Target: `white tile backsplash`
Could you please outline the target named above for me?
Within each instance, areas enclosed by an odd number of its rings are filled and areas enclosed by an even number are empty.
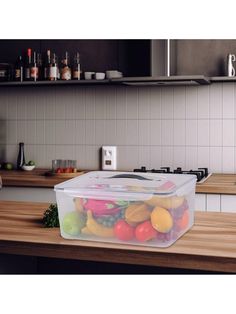
[[[171,87],[161,88],[161,119],[173,119],[173,88]]]
[[[209,146],[209,120],[198,120],[198,145],[201,146]]]
[[[197,145],[198,135],[198,121],[196,120],[188,119],[190,120],[186,120],[186,145]]]
[[[102,144],[102,146],[105,142],[105,120],[95,120],[95,141],[96,145]]]
[[[124,87],[119,87],[117,88],[116,99],[116,118],[119,119],[126,119],[127,117],[127,111],[126,92],[126,88]],[[136,114],[137,117],[137,113],[133,113]]]
[[[151,120],[147,122],[151,123],[150,124],[150,145],[161,145],[161,140],[162,136],[161,131],[161,120]]]
[[[209,147],[202,147],[198,146],[198,155],[197,153],[198,158],[197,165],[198,167],[202,167],[202,165],[209,165]]]
[[[173,166],[174,168],[181,167],[184,169],[185,169],[186,154],[186,150],[185,146],[176,146],[174,147],[173,158]]]
[[[234,172],[236,168],[236,83],[214,83],[209,86],[187,87],[161,87],[87,86],[24,88],[2,88],[0,92],[0,141],[1,145],[0,158],[15,162],[18,150],[18,144],[21,140],[25,145],[27,159],[35,159],[38,165],[51,168],[51,159],[56,158],[76,158],[81,168],[88,168],[97,169],[99,165],[99,146],[104,145],[118,145],[118,162],[120,169],[132,169],[136,167],[145,166],[153,168],[163,166],[194,168],[201,166],[208,166],[211,172]]]
[[[223,120],[217,119],[213,120],[211,120],[209,121],[210,133],[210,146],[222,146],[222,135],[223,137],[222,129],[223,125],[222,125]]]
[[[202,86],[197,88],[197,93],[198,102],[197,111],[198,119],[208,119],[209,117],[209,86]]]
[[[138,145],[138,120],[126,120],[126,139],[125,144],[128,145]]]
[[[234,164],[235,164],[234,155],[235,151],[234,147],[223,147],[222,154],[222,160],[223,158],[222,167],[222,172],[226,173],[230,173],[235,171]]]
[[[165,146],[169,146],[174,144],[174,125],[173,120],[161,120],[161,145]]]
[[[161,157],[161,166],[164,167],[171,165],[173,165],[174,157],[174,147],[172,146],[164,146],[163,148],[162,146]]]
[[[197,119],[198,111],[198,96],[197,92],[198,92],[196,87],[186,87],[186,119]]]
[[[235,135],[235,124],[233,119],[226,119],[228,120],[223,120],[223,132],[222,136],[223,140],[223,146],[234,146],[235,139],[234,141]]]
[[[179,87],[174,89],[174,99],[173,97],[174,105],[174,119],[185,119],[186,113],[186,87]]]
[[[142,145],[140,146],[146,145],[150,145],[150,126],[152,121],[148,120],[138,120],[138,145]],[[154,131],[152,130],[155,134],[156,133],[156,129],[154,125]]]
[[[149,95],[150,88],[146,87],[144,87],[141,91],[139,88],[138,95],[138,118],[141,119],[150,119],[150,93]],[[129,106],[128,97],[127,100],[127,109]],[[129,94],[128,92],[127,95]]]
[[[228,84],[223,84],[223,119],[233,119],[234,117],[234,102],[235,104],[234,95],[234,83],[226,83]]]
[[[150,94],[150,119],[161,119],[161,89],[159,88],[150,88],[149,92]]]
[[[222,171],[222,147],[210,147],[210,155],[209,166],[211,171],[217,173],[221,173]]]
[[[185,147],[186,161],[185,159],[186,165],[186,169],[197,169],[198,165],[198,150],[197,146],[187,146]]]
[[[126,100],[128,105],[126,109],[127,110],[126,115],[127,113],[126,118],[129,119],[133,119],[137,120],[138,118],[138,110],[139,106],[138,99],[138,89],[134,87],[134,88],[131,89],[129,93],[127,93],[127,100]]]
[[[223,86],[222,83],[215,83],[217,84],[213,84],[210,86],[209,101],[210,101],[209,110],[210,119],[218,119],[222,118],[222,112],[223,108],[222,103],[222,90]]]
[[[174,120],[174,145],[180,145],[185,146],[185,142],[186,138],[185,139],[186,131],[186,120]]]

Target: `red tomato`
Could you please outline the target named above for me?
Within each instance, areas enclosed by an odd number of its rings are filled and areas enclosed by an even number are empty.
[[[117,221],[114,227],[114,231],[115,235],[119,240],[126,241],[132,240],[134,237],[134,228],[127,223],[126,221],[121,219]]]
[[[71,168],[67,167],[68,168],[64,168],[64,172],[66,173],[70,173],[71,172]]]
[[[186,229],[189,223],[189,212],[186,210],[183,215],[181,219],[176,220],[176,225],[178,228],[178,230],[181,230]]]
[[[135,235],[137,240],[141,242],[145,242],[154,238],[156,238],[157,234],[157,232],[152,226],[151,222],[148,220],[138,225],[135,230]]]
[[[56,171],[56,173],[63,173],[63,169],[61,168],[57,168]]]

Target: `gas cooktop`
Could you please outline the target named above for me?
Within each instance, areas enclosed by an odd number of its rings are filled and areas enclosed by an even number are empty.
[[[148,170],[145,166],[143,166],[139,169],[135,169],[132,171],[137,172],[159,173],[186,174],[196,175],[198,184],[199,183],[203,183],[211,174],[211,172],[209,175],[208,168],[199,168],[196,170],[182,170],[182,168],[180,167],[176,167],[178,168],[172,170],[172,172],[170,167],[161,167],[158,169],[152,169]]]

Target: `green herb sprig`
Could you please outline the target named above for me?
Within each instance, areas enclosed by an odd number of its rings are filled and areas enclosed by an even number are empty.
[[[59,227],[58,209],[57,204],[50,204],[49,208],[45,211],[43,217],[43,221],[44,227],[48,228]]]

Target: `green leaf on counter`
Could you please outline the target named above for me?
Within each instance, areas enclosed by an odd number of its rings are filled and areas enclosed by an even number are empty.
[[[51,228],[55,227],[59,227],[58,209],[57,204],[50,204],[49,208],[45,211],[43,217],[43,221],[44,227]]]

